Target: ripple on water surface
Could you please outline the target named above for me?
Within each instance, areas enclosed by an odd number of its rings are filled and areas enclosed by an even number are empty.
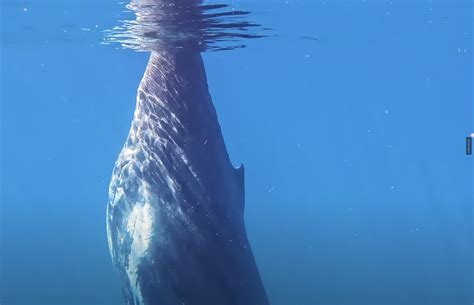
[[[139,51],[156,51],[173,48],[195,48],[201,51],[214,51],[229,50],[245,47],[244,40],[266,37],[266,29],[246,19],[250,12],[236,9],[226,4],[199,4],[194,1],[177,1],[173,3],[157,1],[134,0],[126,5],[127,12],[135,14],[135,19],[121,19],[119,25],[106,32],[105,44],[118,43],[123,47]]]

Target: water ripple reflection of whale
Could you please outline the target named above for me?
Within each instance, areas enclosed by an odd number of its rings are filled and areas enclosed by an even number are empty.
[[[198,1],[185,0],[162,1],[158,0],[133,0],[127,6],[129,12],[133,12],[135,19],[129,19],[121,20],[119,25],[106,32],[105,44],[118,43],[125,48],[133,49],[137,51],[160,51],[164,49],[181,48],[193,48],[202,51],[212,51],[231,50],[245,47],[244,40],[262,38],[267,36],[268,28],[262,28],[259,24],[251,22],[245,19],[250,12],[229,7],[229,5],[211,4],[203,4]]]

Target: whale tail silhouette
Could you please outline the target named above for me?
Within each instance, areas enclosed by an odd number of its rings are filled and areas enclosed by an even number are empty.
[[[128,138],[115,165],[110,186],[107,213],[107,235],[113,262],[120,275],[127,305],[267,305],[268,301],[245,230],[244,215],[245,190],[243,165],[236,169],[231,164],[208,87],[201,51],[222,47],[212,43],[252,35],[239,33],[254,25],[247,22],[224,19],[233,16],[239,18],[244,12],[216,12],[227,6],[203,5],[191,0],[163,1],[133,0],[128,7],[135,12],[137,19],[125,27],[126,36],[117,36],[119,42],[142,51],[153,51],[138,90],[136,108]]]

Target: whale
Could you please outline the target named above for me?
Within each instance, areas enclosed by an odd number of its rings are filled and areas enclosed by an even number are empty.
[[[137,91],[136,107],[127,139],[115,163],[109,188],[109,196],[106,214],[107,239],[112,261],[120,279],[126,305],[268,305],[269,301],[247,236],[244,219],[245,189],[243,164],[237,168],[232,165],[209,91],[201,50],[196,43],[189,39],[178,47],[161,46],[151,52],[147,66]]]

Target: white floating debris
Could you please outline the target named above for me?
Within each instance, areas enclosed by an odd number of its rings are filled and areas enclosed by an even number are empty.
[[[391,186],[390,189],[393,190],[396,188],[393,186]]]
[[[383,112],[387,115],[388,115],[389,111],[387,109]]]
[[[275,186],[272,186],[268,191],[268,193],[270,193],[274,191],[275,190]]]
[[[26,8],[23,8],[23,11],[26,12],[28,11],[28,8],[24,7]]]

